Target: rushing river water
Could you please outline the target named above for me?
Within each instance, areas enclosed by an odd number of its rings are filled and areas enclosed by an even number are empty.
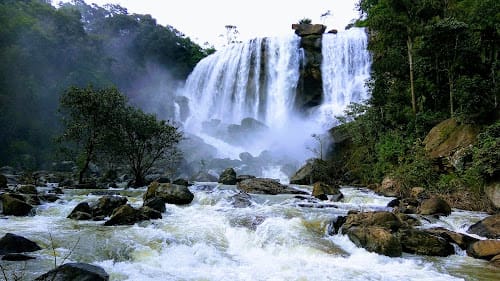
[[[195,195],[193,202],[185,206],[168,205],[162,219],[143,222],[132,226],[103,227],[103,222],[70,220],[65,218],[79,202],[97,200],[100,196],[90,194],[90,190],[67,190],[61,200],[39,206],[35,217],[7,217],[0,220],[0,235],[10,232],[21,235],[36,242],[44,249],[31,254],[37,259],[23,263],[1,262],[10,272],[25,272],[25,280],[30,280],[54,267],[54,251],[59,265],[68,254],[67,261],[91,263],[103,267],[110,275],[110,280],[344,280],[498,280],[499,270],[488,266],[487,262],[467,257],[464,252],[444,258],[438,257],[427,257],[405,254],[400,258],[392,258],[368,252],[355,246],[345,235],[328,235],[328,225],[337,215],[345,215],[348,210],[383,210],[391,198],[379,196],[365,189],[345,187],[341,190],[346,197],[340,203],[321,203],[314,208],[301,206],[304,202],[291,195],[252,195],[252,206],[245,208],[234,208],[228,198],[238,192],[234,186],[225,186],[214,183],[199,183],[189,188]],[[448,217],[428,222],[422,227],[443,226],[462,233],[470,225],[487,216],[482,213],[455,211]],[[143,190],[112,190],[128,197],[130,204],[138,207],[142,205]],[[310,191],[310,186],[300,187]]]

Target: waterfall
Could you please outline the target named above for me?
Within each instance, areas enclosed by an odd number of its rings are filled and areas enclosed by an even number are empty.
[[[320,108],[319,122],[326,126],[330,126],[334,125],[335,116],[339,116],[348,105],[353,102],[362,102],[368,98],[368,93],[365,84],[370,75],[371,58],[367,48],[367,36],[364,29],[354,28],[346,32],[341,32],[337,34],[327,34],[323,36],[322,45],[322,53],[323,59],[321,68],[323,80],[323,103]]]
[[[238,159],[240,153],[249,152],[255,157],[264,150],[299,161],[315,156],[311,147],[316,145],[311,135],[324,133],[335,124],[335,116],[341,115],[349,102],[360,102],[368,97],[364,82],[369,78],[370,56],[366,49],[367,39],[364,29],[354,29],[336,34],[325,34],[322,39],[322,60],[321,71],[323,82],[323,90],[322,103],[318,106],[299,112],[295,107],[295,97],[302,93],[298,89],[302,68],[307,59],[301,46],[301,38],[293,34],[289,36],[270,38],[257,38],[244,43],[230,45],[200,61],[188,78],[184,87],[178,95],[186,97],[189,101],[189,112],[182,121],[185,131],[201,137],[213,145],[221,141],[227,144],[218,147],[218,157],[225,158]]]

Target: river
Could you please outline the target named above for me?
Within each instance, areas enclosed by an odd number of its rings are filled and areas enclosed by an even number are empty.
[[[372,253],[357,247],[344,235],[328,235],[328,224],[337,216],[344,215],[350,210],[370,211],[387,209],[386,204],[393,198],[380,196],[364,188],[344,187],[340,189],[346,197],[340,202],[320,203],[307,207],[293,195],[252,195],[252,206],[244,208],[234,208],[229,198],[238,192],[235,186],[227,186],[214,183],[197,183],[189,188],[195,195],[192,204],[181,206],[168,204],[162,219],[142,222],[131,226],[104,226],[102,221],[77,221],[65,218],[79,202],[97,200],[100,196],[92,194],[93,190],[67,190],[60,200],[39,206],[34,217],[3,217],[0,221],[0,236],[10,232],[21,235],[38,243],[44,249],[30,254],[37,258],[31,261],[14,263],[2,261],[2,265],[13,274],[22,272],[25,280],[30,280],[60,264],[67,255],[65,262],[85,262],[103,267],[110,276],[110,280],[270,280],[351,280],[498,280],[499,270],[489,267],[487,261],[470,258],[460,249],[457,254],[447,257],[429,257],[406,254],[399,258],[392,258]],[[454,210],[450,216],[424,222],[423,227],[443,226],[454,231],[463,232],[472,224],[487,216],[483,213]],[[142,206],[142,195],[146,189],[131,190],[115,189],[111,192],[127,196],[130,204],[137,207]],[[310,186],[299,186],[307,191],[312,191]]]

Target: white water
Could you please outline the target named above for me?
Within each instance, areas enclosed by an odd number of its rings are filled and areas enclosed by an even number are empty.
[[[340,235],[327,235],[327,224],[338,215],[344,215],[351,209],[368,211],[383,209],[392,198],[381,197],[368,190],[356,188],[342,188],[346,199],[336,204],[338,208],[302,208],[297,205],[300,201],[291,195],[252,195],[252,206],[245,208],[232,208],[229,197],[237,193],[233,186],[224,186],[213,183],[204,183],[190,188],[195,194],[194,202],[186,206],[167,205],[167,210],[162,219],[144,222],[131,226],[104,227],[101,222],[69,220],[65,218],[79,202],[97,200],[98,196],[86,195],[84,191],[68,191],[63,200],[40,206],[35,217],[9,217],[0,220],[0,237],[9,232],[22,235],[40,244],[43,250],[31,254],[38,259],[27,262],[27,272],[25,280],[29,280],[49,270],[54,265],[49,234],[50,231],[59,262],[80,241],[66,262],[86,262],[101,266],[109,273],[111,281],[171,280],[397,280],[489,280],[499,272],[485,266],[487,262],[459,255],[442,258],[405,255],[400,258],[391,258],[368,252],[355,246],[347,237]],[[454,228],[468,226],[483,218],[484,214],[454,211],[449,222],[448,217],[438,221]],[[143,190],[122,192],[133,206],[141,206]],[[2,261],[2,265],[15,270],[15,264]],[[301,186],[306,190],[312,190],[307,186]]]
[[[354,28],[348,31],[323,36],[323,46],[322,51],[323,63],[321,68],[324,88],[323,102],[321,106],[309,110],[309,115],[305,116],[295,112],[294,103],[299,77],[301,64],[304,59],[304,53],[300,46],[300,38],[295,35],[284,37],[254,39],[246,43],[231,45],[200,61],[188,78],[184,87],[178,94],[189,98],[189,117],[183,122],[185,130],[193,134],[206,137],[208,135],[226,143],[222,144],[212,139],[207,141],[216,145],[220,155],[237,160],[239,153],[246,151],[255,156],[266,150],[278,155],[285,156],[300,162],[317,155],[311,152],[316,144],[310,135],[314,134],[321,135],[335,124],[335,117],[341,115],[349,102],[360,102],[367,98],[367,91],[364,84],[369,75],[370,57],[366,49],[367,39],[364,29]],[[265,124],[269,129],[264,132],[247,132],[244,143],[240,140],[233,142],[224,138],[229,124],[240,124],[243,118],[252,118]],[[202,124],[213,119],[219,120],[221,124],[215,131]]]

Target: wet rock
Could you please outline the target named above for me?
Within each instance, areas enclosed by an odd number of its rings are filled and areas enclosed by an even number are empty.
[[[117,208],[126,204],[128,200],[126,197],[111,195],[106,195],[98,199],[97,203],[93,206],[91,207],[92,209],[92,214],[94,217],[99,216],[110,216],[116,208]]]
[[[289,191],[288,187],[279,183],[279,181],[273,179],[265,178],[254,178],[250,179],[244,180],[238,183],[237,184],[238,189],[243,191],[247,193],[264,194],[273,194],[271,195],[286,193]]]
[[[238,208],[244,208],[248,207],[252,205],[251,198],[251,197],[248,193],[244,192],[240,192],[236,194],[229,197],[229,201],[230,201],[233,207]]]
[[[347,230],[353,227],[363,227],[374,226],[383,227],[388,229],[392,231],[396,231],[400,228],[402,224],[398,217],[394,214],[390,212],[382,211],[380,212],[372,212],[352,213],[347,215],[346,221],[342,227],[342,233],[345,234]]]
[[[389,207],[393,207],[394,209],[393,211],[397,213],[409,214],[413,214],[417,213],[418,209],[419,202],[417,199],[411,198],[406,198],[402,199],[395,199],[390,202],[387,206]]]
[[[442,215],[447,216],[452,213],[451,212],[451,208],[449,204],[443,199],[438,197],[433,197],[422,201],[422,202],[420,206],[419,205],[418,213],[422,215]]]
[[[35,281],[109,281],[109,276],[103,268],[94,265],[82,263],[67,263],[56,268],[36,278]]]
[[[22,216],[26,216],[31,214],[33,209],[33,206],[32,206],[13,194],[2,194],[1,196],[0,194],[0,199],[2,202],[3,210],[3,214],[5,215]]]
[[[158,197],[154,197],[146,200],[143,205],[158,211],[158,212],[162,213],[166,212],[166,208],[165,203],[163,199]]]
[[[95,182],[92,182],[88,183],[81,183],[70,186],[68,186],[68,188],[75,189],[96,189],[97,187],[96,183]]]
[[[490,260],[490,264],[492,265],[500,268],[500,254],[495,256]]]
[[[322,182],[316,182],[313,187],[312,196],[321,200],[328,200],[336,202],[341,200],[343,198],[343,194],[340,191],[339,186],[335,186],[326,184]]]
[[[190,191],[188,187],[180,185],[170,184],[163,184],[154,182],[149,185],[147,190],[143,197],[144,201],[146,201],[151,198],[156,197],[160,198],[165,202],[163,203],[182,205],[191,203],[194,198],[194,194]]]
[[[74,211],[66,218],[69,218],[75,220],[89,220],[93,219],[92,215],[89,213],[78,211]]]
[[[81,202],[76,206],[68,216],[67,218],[80,220],[76,217],[81,217],[82,216],[81,213],[84,213],[88,214],[91,218],[92,216],[92,210],[89,205],[88,202]],[[78,216],[76,214],[76,213],[80,213]]]
[[[23,194],[28,194],[37,195],[38,193],[38,192],[35,186],[30,184],[26,185],[20,185],[14,189],[17,192]]]
[[[333,235],[338,234],[343,224],[346,222],[347,216],[338,216],[329,223],[327,230],[329,235]]]
[[[247,179],[252,179],[256,178],[255,176],[251,175],[239,175],[236,177],[236,181],[237,183]]]
[[[4,255],[1,260],[10,261],[25,261],[35,259],[37,258],[23,254],[6,254],[8,255]]]
[[[485,237],[493,239],[500,239],[500,214],[495,214],[484,219],[470,226],[468,230],[467,229],[467,233],[474,234]]]
[[[114,212],[109,220],[104,223],[105,226],[124,225],[132,225],[138,222],[151,219],[156,219],[161,218],[161,214],[158,211],[148,207],[143,207],[139,209],[136,209],[131,206],[127,204],[119,207]]]
[[[400,242],[398,238],[392,234],[388,229],[382,227],[371,226],[367,227],[353,227],[348,230],[347,234],[350,240],[359,247],[364,247],[368,252],[373,252],[391,257],[398,257],[402,255],[402,247]]]
[[[190,186],[189,182],[185,179],[180,178],[175,180],[171,183],[178,185],[186,186]]]
[[[467,250],[467,254],[472,257],[482,259],[486,259],[488,260],[498,255],[500,255],[500,240],[480,240],[476,242],[472,244],[471,244]]]
[[[34,242],[21,236],[10,233],[6,233],[0,240],[0,255],[16,253],[32,252],[37,251],[42,249]]]
[[[38,197],[41,201],[50,202],[51,202],[51,203],[56,201],[60,199],[57,195],[48,193],[43,195],[42,195]]]
[[[440,237],[421,230],[413,229],[402,229],[398,231],[397,235],[401,241],[403,252],[414,254],[433,256],[439,256],[443,257],[451,255],[455,253],[454,247],[448,242],[444,239]]]
[[[227,168],[220,174],[218,182],[227,185],[234,185],[237,183],[236,174],[235,170],[232,168]]]
[[[448,242],[457,244],[461,249],[465,250],[473,243],[479,240],[479,239],[460,233],[454,232],[444,228],[440,227],[436,228],[433,228],[425,230],[432,234],[434,234],[439,236],[447,240]]]

